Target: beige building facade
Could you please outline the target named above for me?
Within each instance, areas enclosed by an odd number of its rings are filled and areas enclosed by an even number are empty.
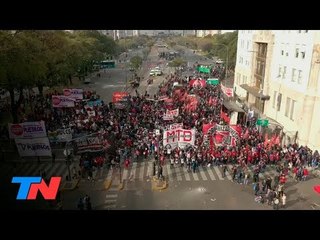
[[[238,40],[237,61],[235,72],[235,82],[234,89],[239,101],[245,102],[247,106],[255,110],[259,117],[269,119],[271,129],[276,127],[281,129],[283,144],[296,143],[309,146],[313,150],[320,149],[320,68],[320,31],[298,30],[279,30],[255,31],[239,30]]]

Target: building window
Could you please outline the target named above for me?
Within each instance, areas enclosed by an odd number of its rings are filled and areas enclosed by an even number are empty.
[[[286,47],[286,56],[289,56],[289,44],[287,42]]]
[[[282,71],[282,67],[283,66],[279,65],[279,69],[277,78],[281,77]]]
[[[281,54],[283,57],[284,53],[284,50],[281,50]]]
[[[282,94],[280,92],[277,97],[277,111],[280,111],[281,105]]]
[[[298,30],[298,33],[301,33],[302,31],[303,30]]]
[[[286,72],[287,68],[288,67],[284,66],[282,75],[282,79],[285,79],[286,77]]]
[[[294,67],[292,70],[292,77],[291,81],[294,82],[296,81],[296,70]]]
[[[296,48],[295,51],[295,57],[298,58],[299,56],[299,48]]]
[[[294,120],[294,108],[296,103],[297,102],[293,100],[292,99],[291,104],[290,118],[293,122]]]
[[[275,108],[275,106],[277,95],[277,91],[274,91],[273,98],[273,108]]]
[[[242,78],[242,84],[245,84],[247,80],[247,76],[243,75]]]
[[[240,77],[241,77],[240,73],[237,73],[237,83],[239,86],[240,82]]]
[[[286,105],[285,112],[285,116],[288,117],[290,107],[290,103],[291,99],[288,97],[287,96]]]
[[[308,30],[305,30],[305,33],[308,33]]]
[[[297,80],[298,84],[301,84],[302,80],[302,70],[299,70],[298,73],[298,82]]]
[[[302,51],[301,54],[301,58],[304,59],[305,59],[305,51]]]

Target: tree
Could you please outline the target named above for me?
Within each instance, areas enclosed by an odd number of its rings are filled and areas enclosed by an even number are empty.
[[[186,64],[186,60],[185,62],[182,58],[176,58],[168,64],[170,65],[168,66],[173,67],[179,67],[185,64]]]
[[[136,70],[138,70],[141,66],[142,62],[142,58],[139,56],[135,56],[131,58],[130,61],[130,65]]]

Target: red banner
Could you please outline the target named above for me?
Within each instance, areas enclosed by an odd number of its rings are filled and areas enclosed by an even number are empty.
[[[195,87],[199,87],[201,88],[206,86],[206,81],[201,79],[202,80],[197,79],[193,79],[189,81],[189,86]]]
[[[112,102],[114,103],[124,100],[125,97],[129,96],[128,92],[115,92],[113,93]]]
[[[229,97],[232,97],[233,95],[233,89],[232,88],[228,88],[222,85],[221,84],[221,89],[223,93]]]
[[[224,113],[221,109],[221,117],[228,125],[230,122],[230,118],[226,115],[228,114]]]

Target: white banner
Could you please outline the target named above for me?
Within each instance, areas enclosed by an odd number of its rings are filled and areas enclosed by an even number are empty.
[[[45,125],[44,121],[40,121],[38,122],[26,122],[18,124],[8,124],[9,133],[10,139],[19,138],[28,138],[45,137],[47,136],[46,132]]]
[[[188,146],[194,146],[195,140],[195,130],[193,129],[189,130],[178,128],[180,129],[168,130],[164,131],[163,136],[163,146],[166,148],[172,147],[170,148],[173,149],[177,147],[179,147],[183,149]]]
[[[168,110],[166,111],[166,115],[173,115],[175,117],[179,115],[179,108],[172,110]]]
[[[48,135],[50,143],[51,142],[67,142],[72,140],[72,132],[71,128],[68,128],[64,129],[57,129],[56,131],[52,132],[48,131]]]
[[[51,156],[51,149],[49,141],[47,137],[43,138],[23,139],[15,139],[16,144],[19,154],[21,157],[30,156]]]
[[[171,110],[167,110],[165,114],[163,116],[163,120],[172,120],[179,115],[179,109],[177,108],[178,109]]]
[[[175,124],[171,124],[165,127],[165,130],[172,130],[180,128],[183,128],[183,123],[173,123]]]
[[[75,146],[76,147],[75,151],[78,155],[79,154],[86,152],[92,152],[99,151],[103,150],[103,142],[104,142],[103,138],[101,134],[93,134],[93,135],[81,137],[74,140]]]
[[[52,106],[55,107],[73,107],[75,106],[74,101],[75,103],[75,99],[61,95],[53,95],[52,98]]]
[[[83,89],[64,89],[63,92],[64,92],[64,96],[78,100],[82,100],[83,98]]]
[[[163,120],[166,120],[164,121],[169,120],[173,120],[174,119],[173,115],[169,115],[165,114],[163,116]]]

